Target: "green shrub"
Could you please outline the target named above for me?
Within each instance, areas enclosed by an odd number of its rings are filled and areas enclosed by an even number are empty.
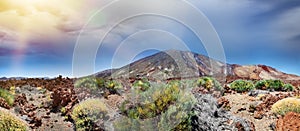
[[[295,88],[293,85],[290,84],[286,84],[283,86],[283,90],[286,91],[294,91],[294,87]]]
[[[77,130],[92,130],[103,129],[104,127],[104,120],[108,119],[107,113],[108,111],[105,105],[101,100],[97,99],[88,99],[88,100],[81,102],[73,108],[72,115],[71,113],[71,118],[74,120],[76,127]],[[102,122],[101,125],[97,124],[97,125],[95,124],[100,122]]]
[[[84,88],[91,89],[93,94],[94,92],[95,94],[100,93],[102,95],[108,95],[104,93],[110,92],[108,93],[111,94],[117,94],[117,90],[120,89],[121,89],[121,85],[115,81],[113,80],[106,80],[102,78],[90,77],[86,77],[76,80],[75,84],[73,85],[77,88]]]
[[[128,117],[126,120],[120,121],[115,124],[118,128],[121,127],[127,130],[132,130],[133,128],[127,128],[127,126],[130,127],[134,126],[135,128],[133,129],[138,129],[142,127],[148,126],[148,128],[155,128],[161,130],[171,130],[172,128],[181,129],[186,129],[190,128],[188,114],[194,103],[193,95],[190,94],[183,91],[182,83],[179,81],[172,81],[167,84],[159,84],[155,83],[151,84],[152,87],[147,90],[143,92],[136,92],[134,88],[133,90],[135,98],[131,97],[128,97],[128,100],[123,103],[120,109],[123,114]],[[157,117],[158,122],[157,124],[146,121],[153,118]],[[127,124],[132,124],[132,126],[125,125]],[[172,123],[173,121],[178,123]]]
[[[73,85],[77,88],[88,88],[94,90],[96,90],[98,87],[97,83],[97,79],[93,77],[86,77],[76,80],[75,84]]]
[[[230,88],[238,92],[243,92],[247,91],[252,90],[254,89],[254,85],[252,81],[244,80],[237,80],[233,81],[230,85]]]
[[[279,80],[259,80],[261,81],[257,81],[255,85],[255,88],[260,89],[271,89],[277,91],[284,91],[286,90],[284,86],[285,85],[283,81]],[[286,85],[286,87],[289,91],[291,87],[290,85]]]
[[[138,80],[133,83],[133,87],[136,88],[141,91],[145,91],[149,89],[150,87],[150,82],[146,79],[141,79],[143,80]]]
[[[269,89],[274,89],[275,91],[279,91],[283,88],[284,84],[281,80],[267,80],[267,81],[269,84]]]
[[[144,119],[153,117],[159,114],[171,104],[175,102],[176,101],[179,94],[179,84],[174,82],[169,83],[171,84],[165,85],[157,85],[160,87],[153,87],[153,90],[149,90],[149,92],[144,92],[140,94],[136,94],[140,97],[145,100],[138,103],[136,103],[136,106],[131,108],[132,109],[127,109],[123,110],[126,115],[131,118],[138,119],[136,118]],[[151,96],[151,100],[147,100],[147,96]]]
[[[96,78],[96,82],[98,87],[105,87],[105,80],[102,78]]]
[[[296,98],[286,98],[278,101],[274,104],[273,104],[271,109],[273,113],[277,114],[284,115],[289,112],[293,112],[300,113],[300,99]]]
[[[112,80],[106,80],[104,85],[106,89],[108,89],[111,93],[112,94],[116,94],[118,89],[121,89],[121,85],[116,81]]]
[[[6,101],[11,107],[13,105],[14,101],[14,95],[13,95],[7,90],[0,88],[0,97],[6,100]]]
[[[215,79],[211,77],[203,77],[197,80],[197,84],[200,88],[200,86],[206,88],[208,90],[214,89],[217,90],[222,90],[222,87],[220,83]]]
[[[168,130],[177,131],[188,131],[192,129],[192,117],[195,116],[194,112],[193,112],[190,110],[195,103],[196,100],[191,96],[183,95],[177,102],[181,104],[177,104],[169,106],[168,110],[167,110],[161,114],[159,123],[158,124],[158,129],[162,131]]]
[[[0,108],[0,130],[15,131],[25,131],[29,130],[28,126],[27,126],[26,122],[23,121],[11,113],[9,111],[2,108]]]
[[[260,89],[265,89],[269,88],[269,82],[268,84],[267,80],[260,80],[255,83],[255,88]]]

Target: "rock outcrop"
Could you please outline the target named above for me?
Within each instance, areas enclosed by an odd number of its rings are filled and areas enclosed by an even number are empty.
[[[200,94],[196,94],[195,96],[198,102],[197,103],[192,110],[193,111],[195,112],[196,116],[192,121],[193,129],[194,130],[198,131],[209,130],[213,131],[226,130],[237,130],[250,131],[254,131],[255,129],[254,124],[247,120],[233,116],[232,115],[221,108],[218,108],[218,105],[216,100],[212,95],[206,94],[204,95]]]

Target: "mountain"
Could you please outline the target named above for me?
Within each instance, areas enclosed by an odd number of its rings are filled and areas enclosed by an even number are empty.
[[[1,76],[0,81],[4,81],[8,79],[9,78],[3,77],[2,78]]]
[[[94,74],[98,77],[110,77],[118,79],[127,78],[131,79],[140,78],[146,77],[151,80],[165,80],[185,78],[192,78],[202,76],[212,76],[220,80],[232,81],[238,79],[250,79],[254,80],[265,79],[278,79],[286,81],[300,81],[300,77],[295,75],[289,74],[284,73],[273,68],[265,65],[245,65],[229,64],[218,61],[203,55],[202,55],[187,51],[168,50],[161,52],[157,53],[134,62],[121,68],[103,71],[96,74]]]

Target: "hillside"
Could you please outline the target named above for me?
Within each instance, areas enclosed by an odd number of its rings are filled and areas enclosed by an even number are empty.
[[[222,63],[222,62],[212,59],[206,56],[187,51],[167,50],[169,51],[160,52],[156,54],[149,56],[134,62],[118,69],[102,71],[94,75],[100,77],[111,77],[119,79],[120,78],[127,78],[134,79],[140,77],[146,77],[151,80],[166,80],[171,79],[190,78],[202,76],[212,76],[223,82],[226,77],[226,81],[230,82],[237,79],[250,79],[254,80],[267,79],[279,79],[284,81],[293,82],[296,84],[295,81],[299,81],[300,77],[295,75],[285,73],[268,66],[264,65],[242,65]]]

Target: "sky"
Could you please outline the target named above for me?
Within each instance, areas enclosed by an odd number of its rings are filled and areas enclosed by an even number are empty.
[[[227,63],[244,65],[263,64],[270,66],[284,72],[300,75],[300,25],[300,0],[176,0],[167,0],[163,2],[156,0],[151,1],[137,0],[121,0],[117,1],[109,0],[0,0],[0,77],[14,77],[18,76],[29,77],[54,77],[60,75],[73,77],[74,56],[80,56],[77,62],[83,71],[89,64],[93,64],[93,71],[97,72],[106,69],[120,67],[135,60],[152,54],[162,49],[168,49],[189,50],[201,54],[208,55],[205,44],[203,39],[211,39],[216,37],[207,38],[198,37],[189,25],[205,25],[202,21],[198,21],[198,16],[195,10],[207,19],[217,34],[222,45]],[[87,63],[85,56],[95,53],[95,58]],[[210,28],[203,26],[199,31],[209,34]],[[167,17],[158,13],[159,11],[168,13]],[[179,18],[184,19],[185,23],[180,22]],[[132,17],[125,17],[130,13]]]

